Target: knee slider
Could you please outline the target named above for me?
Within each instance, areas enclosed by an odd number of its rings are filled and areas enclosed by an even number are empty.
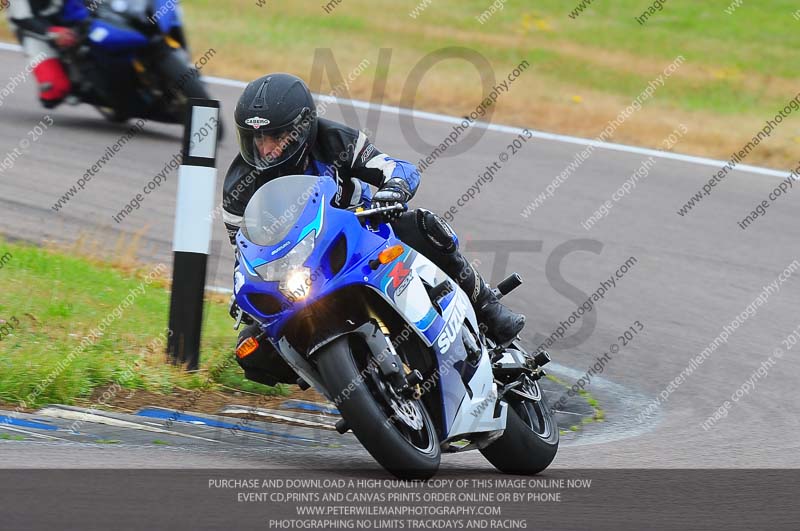
[[[448,223],[442,218],[430,211],[423,209],[417,209],[417,222],[421,231],[429,241],[436,249],[445,254],[454,254],[458,249],[458,239],[456,233]]]

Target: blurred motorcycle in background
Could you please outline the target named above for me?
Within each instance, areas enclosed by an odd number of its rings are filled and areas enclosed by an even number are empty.
[[[183,123],[188,98],[210,98],[205,85],[201,82],[199,71],[191,62],[182,22],[180,8],[174,0],[109,0],[94,3],[91,17],[79,31],[80,42],[78,46],[61,52],[61,57],[73,87],[72,93],[67,101],[73,104],[86,103],[94,106],[109,121],[121,123],[135,117],[167,123]]]

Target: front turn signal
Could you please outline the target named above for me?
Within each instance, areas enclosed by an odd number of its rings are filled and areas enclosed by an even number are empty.
[[[394,260],[403,254],[404,250],[403,245],[395,245],[384,250],[379,253],[378,259],[381,264],[387,264]]]
[[[258,349],[259,345],[258,341],[254,337],[250,337],[245,340],[237,347],[236,352],[236,356],[241,359],[245,358],[254,352]]]

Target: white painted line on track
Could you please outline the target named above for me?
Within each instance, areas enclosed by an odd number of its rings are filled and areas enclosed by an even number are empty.
[[[265,409],[248,407],[248,406],[231,405],[224,408],[219,411],[220,414],[251,414],[295,423],[306,426],[331,430],[335,429],[334,423],[325,423],[305,420],[295,417],[284,415]]]
[[[126,428],[164,434],[216,443],[223,443],[223,441],[202,437],[165,429],[153,427],[100,415],[77,410],[69,410],[56,407],[46,407],[36,412],[37,416],[38,415],[67,420],[100,424],[121,428]]]
[[[0,42],[0,50],[9,51],[21,52],[22,50],[21,46],[19,45],[12,44],[10,43]]]
[[[58,440],[65,441],[65,439],[58,437],[48,435],[26,430],[19,428],[6,425],[0,426],[0,430],[7,430],[13,432],[20,433],[31,436],[31,437],[49,440]]]
[[[528,129],[532,133],[534,138],[556,142],[587,146],[614,151],[655,157],[717,168],[724,166],[729,161],[663,151],[615,143],[601,142],[595,140]],[[320,101],[345,105],[364,110],[377,110],[394,114],[454,125],[462,122],[463,118],[381,104],[318,94],[314,96]],[[733,171],[737,171],[774,177],[785,178],[791,175],[791,171],[741,164],[735,167]],[[474,122],[473,127],[481,128],[496,132],[516,135],[522,133],[526,128],[482,122]],[[237,88],[243,88],[248,84],[242,81],[212,76],[203,76],[203,80],[212,84]],[[0,42],[0,50],[22,52],[21,46],[15,44]]]

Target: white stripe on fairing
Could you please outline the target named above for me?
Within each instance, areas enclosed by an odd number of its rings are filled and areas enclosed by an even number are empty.
[[[212,218],[209,214],[213,212],[215,206],[214,202],[216,175],[216,168],[189,166],[181,165],[179,171],[175,223],[173,242],[173,251],[199,253],[208,255],[212,231]]]
[[[656,150],[614,143],[599,142],[595,140],[532,130],[528,129],[535,138],[557,142],[573,144],[584,146],[592,146],[596,148],[656,157],[705,166],[720,168],[729,162],[728,161]],[[375,104],[363,101],[336,97],[328,95],[314,95],[317,100],[332,103],[342,104],[365,110],[375,109],[385,112],[443,123],[454,124],[461,124],[463,118],[381,104]],[[735,167],[733,171],[737,171],[774,177],[785,178],[792,174],[786,170],[780,170],[744,164],[740,164]],[[524,128],[481,122],[474,122],[473,127],[483,128],[496,132],[516,135],[524,132]],[[211,76],[203,76],[202,80],[217,85],[239,88],[243,88],[248,84],[241,81]],[[0,50],[15,51],[21,51],[20,46],[7,43],[0,43]]]

